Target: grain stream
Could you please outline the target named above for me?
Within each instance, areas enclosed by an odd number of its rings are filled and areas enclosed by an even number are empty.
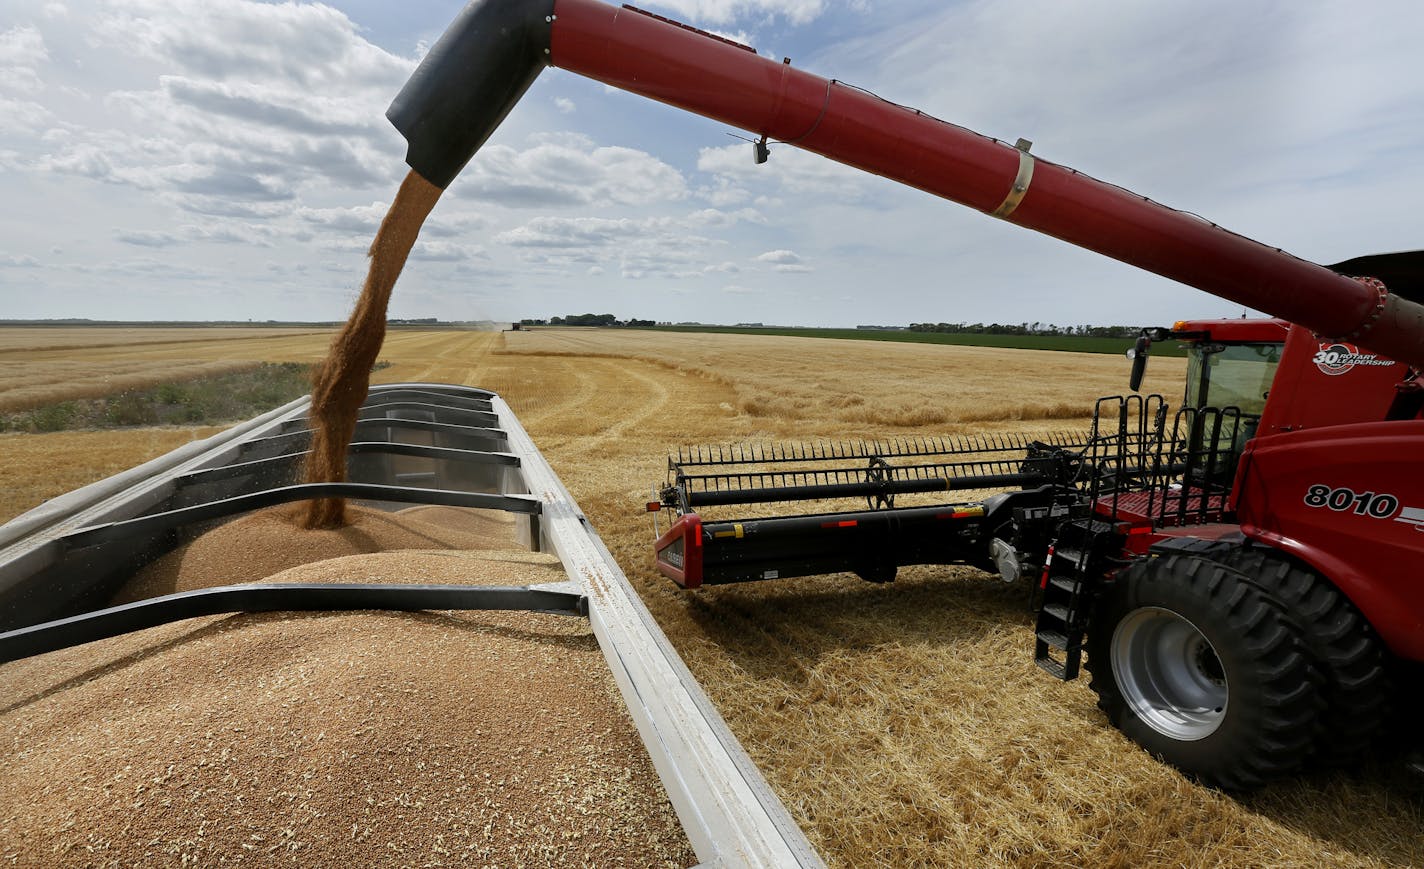
[[[371,370],[380,352],[386,331],[386,314],[391,293],[422,226],[443,191],[412,171],[404,180],[370,247],[368,275],[351,317],[333,340],[328,356],[313,376],[310,417],[313,430],[311,451],[307,461],[306,480],[310,483],[342,482],[347,479],[347,449],[353,434],[359,410],[369,390]],[[306,528],[335,528],[346,524],[344,499],[325,498],[311,501],[301,524]]]

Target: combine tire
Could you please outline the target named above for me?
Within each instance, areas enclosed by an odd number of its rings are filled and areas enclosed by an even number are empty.
[[[1324,680],[1321,691],[1327,707],[1317,724],[1319,729],[1315,759],[1325,766],[1342,766],[1361,758],[1388,720],[1390,691],[1385,659],[1379,643],[1365,619],[1334,586],[1314,572],[1293,563],[1268,549],[1235,549],[1220,560],[1249,577],[1282,604],[1302,630],[1302,638]]]
[[[1139,560],[1105,588],[1097,604],[1088,640],[1091,686],[1112,723],[1149,752],[1205,783],[1228,790],[1248,789],[1297,770],[1310,752],[1321,702],[1310,657],[1283,607],[1246,576],[1223,565],[1193,556],[1169,556]]]

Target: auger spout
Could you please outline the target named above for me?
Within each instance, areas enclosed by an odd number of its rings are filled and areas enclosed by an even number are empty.
[[[387,110],[386,116],[408,141],[407,164],[434,185],[445,189],[497,128],[549,61],[550,32],[555,0],[471,0],[435,43]]]

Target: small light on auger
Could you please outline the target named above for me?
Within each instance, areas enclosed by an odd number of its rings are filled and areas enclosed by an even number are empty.
[[[646,503],[646,512],[659,512],[662,508],[661,502],[657,501],[650,501]]]

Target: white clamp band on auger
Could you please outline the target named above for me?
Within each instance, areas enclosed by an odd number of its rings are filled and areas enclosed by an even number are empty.
[[[1033,171],[1035,161],[1029,152],[1033,142],[1020,137],[1015,146],[1019,153],[1019,169],[1010,191],[999,207],[991,214],[996,217],[1006,218],[1016,209],[1026,194],[1032,181]]]

